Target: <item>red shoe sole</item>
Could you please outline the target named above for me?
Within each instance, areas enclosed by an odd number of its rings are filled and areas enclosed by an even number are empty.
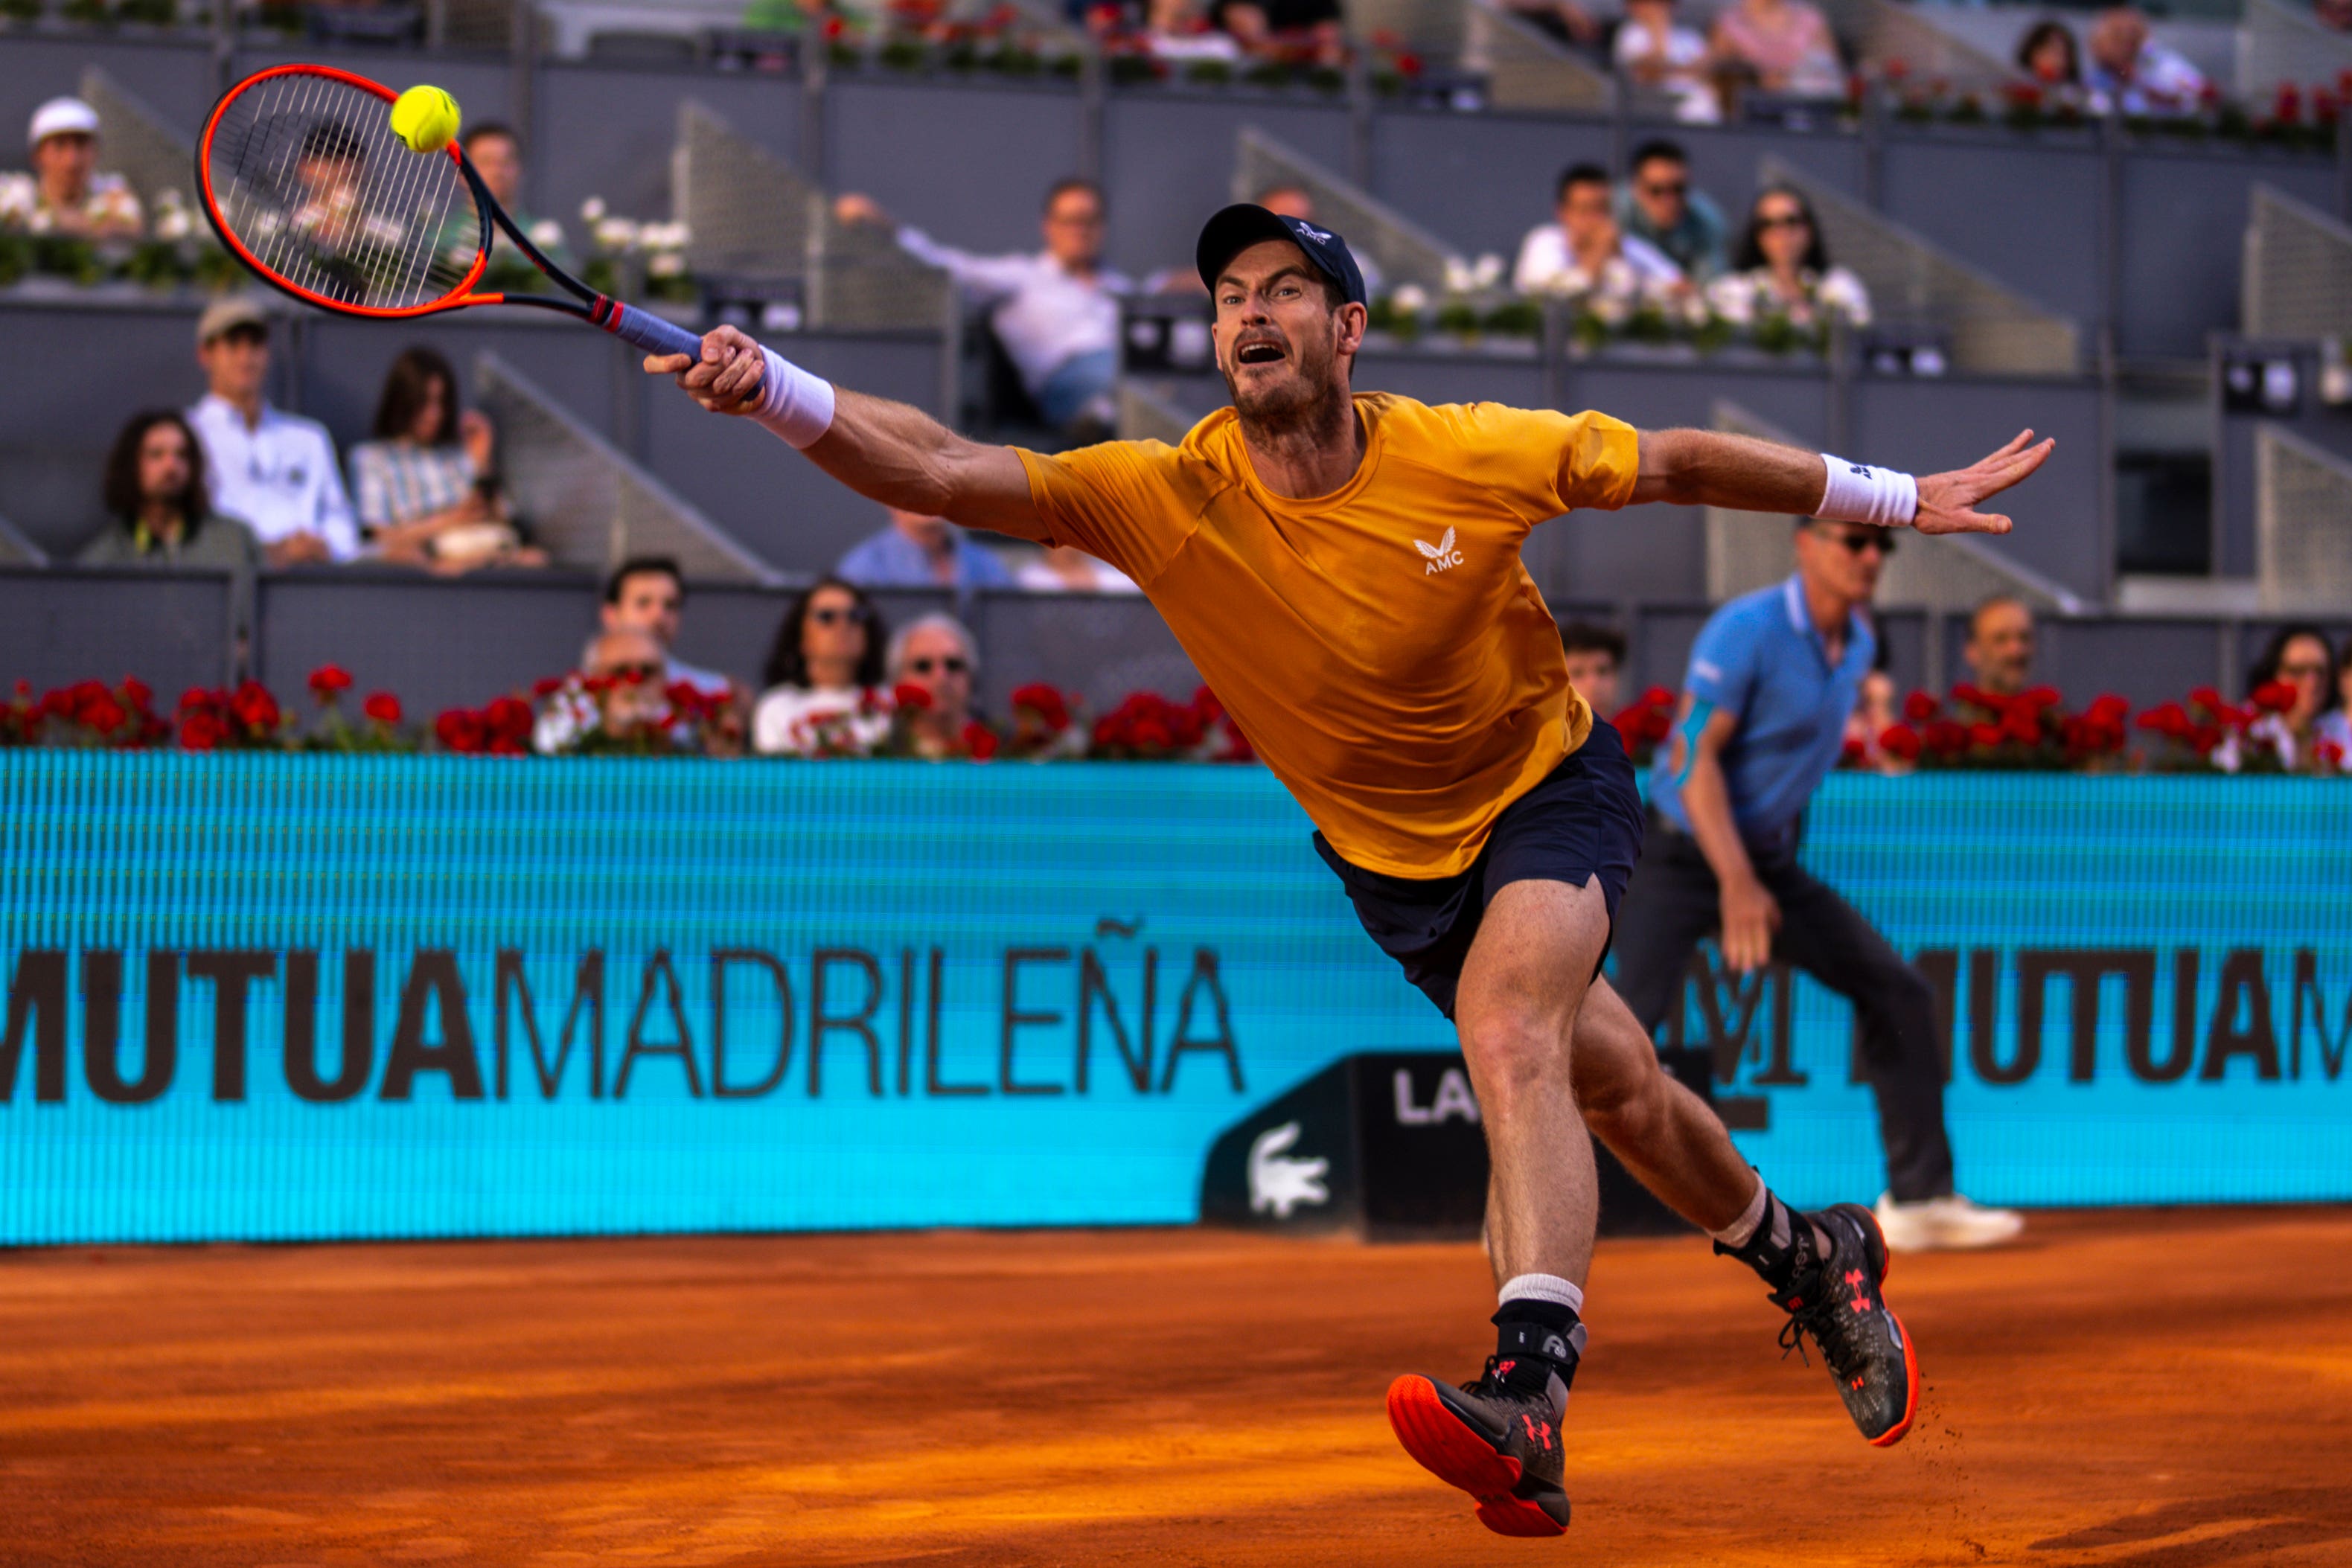
[[[1535,1503],[1511,1495],[1523,1475],[1519,1461],[1497,1452],[1485,1437],[1461,1421],[1442,1401],[1427,1377],[1407,1375],[1392,1382],[1386,1399],[1391,1427],[1406,1452],[1434,1477],[1478,1499],[1477,1517],[1490,1531],[1508,1536],[1553,1537],[1565,1533],[1564,1528]]]
[[[1901,1421],[1887,1432],[1870,1441],[1873,1447],[1888,1448],[1901,1440],[1911,1428],[1918,1410],[1920,1387],[1920,1367],[1916,1346],[1899,1317],[1889,1311],[1904,1338],[1907,1379],[1906,1404]]]

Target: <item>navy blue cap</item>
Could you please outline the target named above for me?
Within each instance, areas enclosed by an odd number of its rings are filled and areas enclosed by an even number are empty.
[[[1220,210],[1204,225],[1196,247],[1196,264],[1203,283],[1213,294],[1219,276],[1235,255],[1254,245],[1267,240],[1286,240],[1296,244],[1317,267],[1340,285],[1346,303],[1367,305],[1367,294],[1360,271],[1342,236],[1301,219],[1284,216],[1252,204],[1237,204]]]

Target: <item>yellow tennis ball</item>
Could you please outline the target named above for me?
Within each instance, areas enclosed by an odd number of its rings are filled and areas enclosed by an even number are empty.
[[[395,101],[390,112],[390,127],[411,149],[423,153],[440,152],[457,136],[460,124],[460,110],[455,100],[444,89],[422,84],[404,91]]]

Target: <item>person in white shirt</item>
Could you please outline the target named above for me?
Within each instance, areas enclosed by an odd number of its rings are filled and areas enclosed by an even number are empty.
[[[781,625],[765,670],[766,686],[753,713],[753,748],[761,755],[814,757],[868,754],[888,736],[891,716],[880,699],[887,632],[877,610],[860,588],[839,578],[828,577],[815,583],[795,601]]]
[[[1621,231],[1612,211],[1612,183],[1607,172],[1596,164],[1580,163],[1563,172],[1556,190],[1555,222],[1533,228],[1524,238],[1513,274],[1514,287],[1522,293],[1601,294],[1624,297],[1674,290],[1685,281],[1681,270],[1657,247]]]
[[[271,568],[352,559],[361,553],[360,537],[331,438],[321,423],[272,408],[262,395],[269,358],[268,317],[258,301],[233,295],[215,301],[202,313],[197,329],[198,357],[211,389],[186,414],[204,447],[214,509],[243,519],[261,545]]]
[[[1042,222],[1045,249],[1037,254],[983,257],[939,244],[916,227],[898,226],[898,243],[918,259],[948,272],[972,304],[989,308],[992,328],[1047,423],[1068,434],[1107,435],[1117,421],[1113,395],[1118,370],[1119,297],[1134,291],[1131,280],[1101,264],[1106,210],[1099,188],[1087,180],[1066,179],[1055,183],[1046,196]],[[843,222],[890,223],[870,197],[850,193],[836,200],[835,215]]]
[[[2091,60],[2085,77],[2094,112],[2105,114],[2114,108],[2126,115],[2176,116],[2195,113],[2207,92],[2207,78],[2179,53],[2150,40],[2147,19],[2131,5],[2117,5],[2102,13],[2090,29],[2086,49]]]
[[[1696,30],[1675,22],[1672,0],[1628,0],[1624,17],[1616,33],[1612,51],[1614,68],[1642,86],[1670,94],[1675,100],[1676,118],[1685,123],[1717,123],[1721,118],[1721,108],[1713,77],[1712,52],[1706,39]]]

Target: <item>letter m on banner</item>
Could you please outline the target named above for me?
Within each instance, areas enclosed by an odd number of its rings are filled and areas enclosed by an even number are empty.
[[[2318,984],[2315,952],[2305,947],[2294,953],[2288,1077],[2299,1080],[2302,1072],[2304,1028],[2307,1007],[2317,1037],[2318,1064],[2329,1082],[2336,1081],[2352,1049],[2352,988],[2347,988],[2339,1030],[2331,1040],[2324,995]]]

